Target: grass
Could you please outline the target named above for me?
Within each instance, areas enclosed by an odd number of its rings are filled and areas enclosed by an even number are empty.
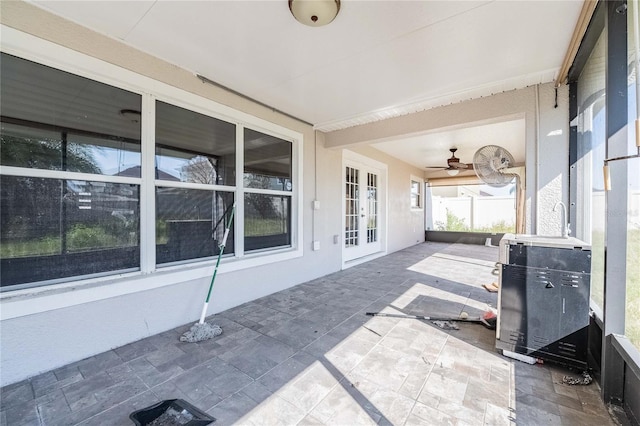
[[[639,351],[640,349],[640,261],[640,229],[628,231],[627,248],[627,276],[626,309],[626,315],[625,334]]]
[[[640,261],[640,230],[636,229],[630,229],[627,236],[626,275],[625,334],[634,345],[634,346],[640,350]],[[604,301],[604,232],[594,232],[592,236],[592,262],[591,285],[591,298],[598,306],[603,307]]]
[[[67,252],[76,252],[133,246],[137,243],[137,239],[126,233],[115,234],[112,230],[104,229],[99,226],[88,226],[81,224],[75,224],[67,233]],[[60,235],[50,235],[44,237],[19,240],[5,240],[0,245],[0,258],[5,259],[21,257],[42,256],[62,254],[62,240]]]
[[[246,218],[244,225],[244,235],[248,237],[275,235],[287,233],[286,223],[280,219],[270,219]],[[156,244],[168,244],[168,236],[166,224],[166,221],[158,220],[156,223]]]
[[[244,230],[245,236],[249,237],[258,236],[275,235],[287,233],[286,222],[281,219],[269,219],[249,218],[245,218]]]
[[[515,232],[515,224],[503,220],[493,223],[489,226],[481,227],[474,227],[473,229],[467,225],[465,219],[459,217],[449,211],[449,209],[446,209],[446,223],[439,221],[435,223],[435,230],[440,231],[476,232],[489,233],[511,233]]]
[[[58,237],[49,236],[44,238],[16,241],[3,241],[0,245],[0,258],[4,259],[21,257],[53,255],[61,253],[61,239]]]

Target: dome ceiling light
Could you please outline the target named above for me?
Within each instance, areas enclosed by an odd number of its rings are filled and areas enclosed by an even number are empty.
[[[337,15],[340,9],[340,0],[289,0],[289,9],[296,20],[305,25],[317,27],[326,25],[333,21]]]

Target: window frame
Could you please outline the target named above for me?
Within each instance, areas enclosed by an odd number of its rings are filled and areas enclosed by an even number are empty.
[[[294,242],[297,235],[301,235],[298,229],[293,226],[296,209],[294,208],[295,194],[301,191],[300,184],[295,178],[296,174],[296,167],[295,156],[296,146],[294,142],[286,139],[267,128],[256,126],[245,125],[236,130],[244,139],[244,130],[248,129],[281,139],[291,143],[292,154],[291,163],[291,179],[292,187],[291,191],[256,188],[252,188],[244,185],[245,162],[244,153],[244,145],[237,147],[238,150],[242,149],[241,153],[237,152],[236,157],[237,161],[236,170],[241,172],[236,173],[237,180],[236,184],[241,190],[237,193],[241,195],[241,199],[236,199],[236,211],[241,204],[242,218],[245,218],[244,210],[245,194],[258,194],[290,197],[291,201],[291,246],[283,246],[245,251],[245,243],[244,220],[238,222],[238,228],[242,233],[238,235],[238,239],[242,240],[239,246],[242,250],[238,257],[247,257],[258,256],[263,253],[276,251],[287,250],[294,246]],[[300,214],[299,220],[302,221],[301,209],[297,209]]]
[[[410,206],[411,210],[416,211],[420,211],[424,210],[425,206],[424,200],[425,188],[425,180],[414,175],[410,175]],[[416,194],[413,190],[413,183],[417,183],[418,188],[418,192]],[[414,196],[417,196],[418,201],[416,206],[413,205]]]
[[[639,375],[640,351],[630,342],[625,334],[626,310],[626,291],[628,283],[626,256],[628,232],[627,223],[628,211],[628,159],[617,163],[610,163],[611,190],[605,191],[606,203],[605,230],[605,249],[603,307],[599,307],[590,300],[590,306],[594,314],[594,322],[599,327],[600,347],[595,347],[595,356],[599,358],[601,394],[606,403],[611,400],[626,402],[627,398],[622,398],[629,379],[636,380]],[[569,74],[569,84],[573,89],[570,98],[572,104],[569,117],[573,136],[576,125],[578,78],[584,67],[584,63],[591,53],[600,34],[604,29],[606,37],[605,71],[606,115],[606,125],[605,158],[623,157],[628,154],[627,147],[630,125],[628,121],[627,86],[627,37],[628,19],[625,13],[619,13],[619,8],[624,5],[623,1],[614,0],[607,2],[598,2]],[[572,176],[569,188],[575,188],[570,197],[571,204],[579,202],[584,193],[581,171],[577,170]],[[578,156],[577,142],[571,144],[569,167],[574,170]],[[575,212],[576,221],[580,225],[581,215]],[[625,371],[635,373],[628,376]]]
[[[3,37],[0,51],[24,59],[141,95],[141,163],[142,173],[139,178],[109,176],[53,170],[28,169],[19,167],[0,166],[0,175],[25,176],[135,184],[140,186],[140,269],[133,272],[115,271],[97,276],[76,276],[61,280],[43,281],[29,284],[27,288],[7,288],[0,292],[0,300],[27,294],[31,296],[69,289],[88,289],[102,285],[102,291],[94,291],[92,295],[85,295],[82,301],[58,299],[53,307],[39,308],[31,306],[26,310],[31,313],[68,306],[169,285],[188,280],[206,277],[210,274],[211,257],[188,261],[188,266],[181,264],[157,267],[155,256],[155,186],[174,186],[175,182],[155,181],[155,101],[159,100],[234,124],[236,128],[236,170],[243,170],[242,132],[245,126],[277,137],[292,143],[292,156],[291,227],[292,231],[291,246],[245,254],[241,243],[236,245],[236,255],[223,259],[219,273],[229,272],[296,258],[303,255],[302,233],[303,219],[303,133],[226,106],[206,97],[206,89],[199,95],[104,61],[36,37],[18,30],[1,25]],[[236,187],[213,185],[206,189],[235,191],[237,217],[243,218],[243,200],[242,173],[236,173]],[[235,234],[238,240],[243,240],[243,220],[234,220]],[[167,279],[150,281],[148,276],[158,272],[168,274]],[[183,183],[175,186],[193,187],[198,184]],[[18,315],[9,309],[8,315]],[[130,280],[141,281],[133,285]]]

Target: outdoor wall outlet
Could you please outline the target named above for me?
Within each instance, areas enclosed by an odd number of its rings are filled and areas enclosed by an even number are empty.
[[[320,241],[314,241],[313,244],[313,250],[315,251],[320,249]]]
[[[319,210],[320,208],[320,201],[318,200],[314,200],[313,203],[313,210]]]

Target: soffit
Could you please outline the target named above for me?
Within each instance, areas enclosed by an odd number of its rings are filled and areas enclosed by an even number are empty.
[[[344,1],[339,16],[329,26],[317,28],[307,27],[292,19],[285,1],[101,1],[81,2],[37,1],[33,3],[56,14],[210,79],[254,99],[314,124],[317,129],[331,131],[534,84],[553,81],[561,64],[582,6],[578,0],[556,1]]]

